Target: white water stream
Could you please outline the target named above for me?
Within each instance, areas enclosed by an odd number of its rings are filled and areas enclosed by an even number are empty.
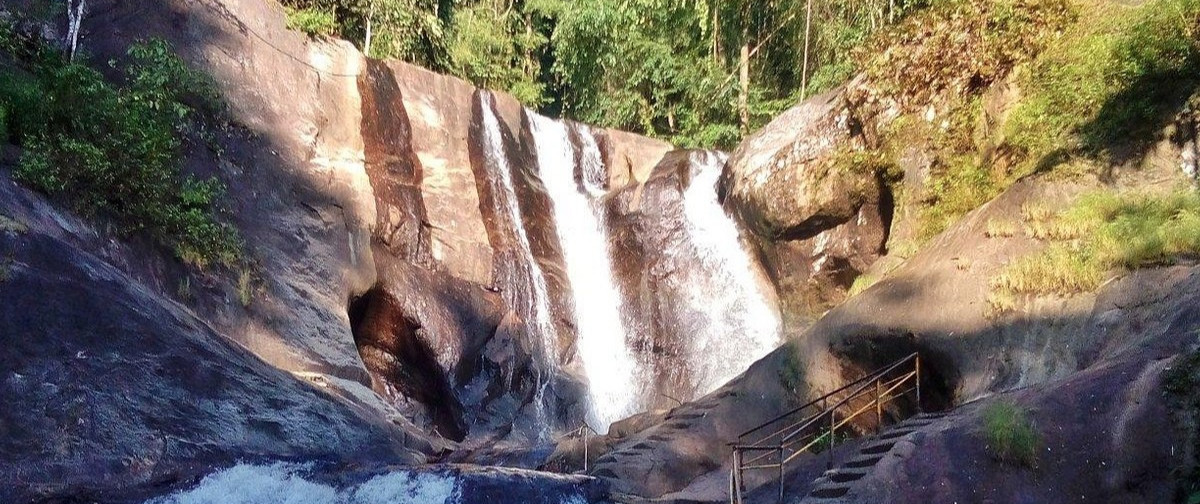
[[[703,279],[686,292],[685,301],[697,312],[705,314],[706,325],[689,340],[687,358],[697,396],[714,390],[747,369],[750,365],[774,349],[779,344],[780,318],[761,287],[764,280],[742,244],[738,227],[719,202],[716,187],[727,157],[722,153],[701,151],[690,154],[694,176],[684,193],[685,224]]]
[[[540,176],[553,203],[553,212],[572,290],[578,333],[578,349],[589,384],[590,407],[589,424],[603,434],[612,422],[638,412],[640,405],[636,376],[637,364],[627,345],[621,314],[623,302],[615,284],[608,238],[602,209],[592,195],[603,192],[603,183],[597,173],[604,174],[600,153],[590,131],[582,129],[579,136],[583,138],[581,157],[585,190],[575,179],[576,155],[566,124],[548,119],[531,112],[528,114],[535,143]]]
[[[530,329],[540,342],[541,370],[551,371],[557,369],[556,334],[551,318],[551,310],[545,276],[540,266],[535,259],[519,207],[510,164],[505,149],[499,121],[493,110],[494,97],[489,93],[483,93],[481,97],[482,103],[482,137],[487,167],[492,185],[492,194],[498,217],[504,220],[503,227],[513,230],[516,251],[519,255],[515,265],[528,287],[527,292],[518,282],[511,282],[504,291],[505,301],[526,319]],[[545,392],[551,381],[552,376],[539,376],[535,405],[542,429],[541,437],[548,436],[549,421],[545,401]]]

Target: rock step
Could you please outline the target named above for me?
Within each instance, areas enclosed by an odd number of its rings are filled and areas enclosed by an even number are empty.
[[[903,437],[908,435],[918,430],[914,428],[899,428],[897,429],[889,430],[877,436],[877,439],[884,440],[888,440]]]
[[[884,440],[884,441],[866,446],[860,449],[860,453],[867,454],[884,454],[890,451],[895,445],[897,441],[895,440]]]
[[[866,457],[857,458],[849,461],[843,464],[843,468],[853,469],[868,468],[872,467],[876,464],[883,458],[882,454],[878,455],[873,455]]]
[[[810,496],[820,499],[827,499],[843,497],[849,493],[851,487],[844,485],[831,485],[815,488],[810,494]]]
[[[828,480],[837,483],[844,483],[856,481],[863,478],[867,475],[867,471],[863,470],[858,471],[844,470],[836,470],[826,476]]]

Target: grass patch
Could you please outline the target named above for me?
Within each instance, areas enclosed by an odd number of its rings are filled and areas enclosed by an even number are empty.
[[[780,348],[783,354],[783,362],[778,372],[781,385],[789,392],[795,393],[803,383],[804,375],[803,365],[795,350],[792,345],[788,344]]]
[[[1036,429],[1025,410],[1014,404],[1007,402],[994,402],[983,410],[984,430],[988,450],[999,460],[1005,463],[1033,468],[1037,465],[1038,453],[1042,444],[1041,434]]]
[[[248,268],[243,268],[239,274],[237,286],[238,299],[243,307],[249,307],[253,301],[257,290],[256,284],[253,272]]]
[[[991,282],[990,308],[994,314],[1012,310],[1022,295],[1068,295],[1097,289],[1109,271],[1120,268],[1128,269],[1169,264],[1179,259],[1200,257],[1200,194],[1190,189],[1165,195],[1139,194],[1119,195],[1112,192],[1099,192],[1085,195],[1063,213],[1052,217],[1037,205],[1026,205],[1023,210],[1031,236],[1053,241],[1045,250],[1010,262]]]
[[[862,274],[855,279],[847,293],[847,298],[854,297],[863,292],[878,282],[880,278],[871,274]]]
[[[334,13],[316,8],[301,8],[287,7],[287,28],[305,33],[311,37],[326,37],[334,35],[338,28],[338,23]]]
[[[985,231],[985,236],[989,238],[1003,238],[1012,237],[1016,235],[1018,231],[1018,224],[1013,221],[1005,219],[994,219],[987,220]]]
[[[22,223],[0,213],[0,233],[7,233],[22,234],[28,231],[28,228]]]
[[[233,265],[242,255],[240,233],[217,217],[217,203],[224,195],[224,186],[216,179],[199,179],[181,172],[182,151],[187,142],[200,142],[213,134],[211,127],[223,115],[223,105],[213,82],[205,76],[189,69],[163,40],[151,40],[131,45],[124,65],[111,64],[121,72],[120,83],[108,82],[101,73],[83,63],[70,61],[58,50],[38,38],[16,34],[10,25],[0,26],[0,50],[11,54],[19,65],[0,69],[0,102],[9,113],[7,128],[10,138],[24,150],[14,177],[31,187],[70,203],[75,210],[87,216],[101,215],[112,219],[124,233],[144,232],[174,251],[181,260],[201,268],[214,264]]]

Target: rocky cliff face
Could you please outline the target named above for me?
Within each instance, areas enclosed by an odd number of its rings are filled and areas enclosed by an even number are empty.
[[[98,1],[90,2],[83,45],[99,61],[119,57],[136,38],[161,37],[198,68],[214,76],[230,106],[231,127],[220,135],[222,154],[192,147],[184,154],[187,170],[219,177],[228,186],[230,217],[244,234],[255,269],[239,283],[234,271],[189,271],[147,242],[110,236],[100,226],[80,221],[13,183],[7,170],[20,152],[6,154],[0,215],[22,229],[0,231],[5,258],[2,294],[12,297],[34,288],[58,301],[31,312],[26,298],[12,298],[0,315],[4,327],[22,331],[21,342],[0,349],[5,374],[0,396],[12,407],[0,416],[11,456],[0,463],[0,495],[13,499],[85,494],[119,495],[150,484],[169,486],[239,458],[410,463],[502,439],[534,444],[587,421],[601,429],[626,414],[695,397],[715,387],[776,345],[778,324],[773,288],[743,245],[740,230],[716,201],[716,180],[725,158],[719,153],[678,153],[661,141],[537,116],[511,98],[406,64],[367,60],[346,43],[309,40],[284,28],[283,12],[261,0],[202,2]],[[133,382],[155,382],[135,392]]]

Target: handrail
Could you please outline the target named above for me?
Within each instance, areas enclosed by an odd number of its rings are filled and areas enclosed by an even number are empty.
[[[582,470],[585,474],[588,470],[588,437],[585,432],[588,431],[597,436],[602,435],[585,422],[578,428],[572,431],[567,437],[582,437],[583,453],[583,466]]]
[[[813,449],[828,438],[829,466],[833,464],[833,449],[837,442],[837,432],[871,409],[876,411],[877,430],[883,423],[883,405],[903,397],[915,390],[917,410],[921,410],[921,367],[919,353],[912,353],[787,412],[739,435],[736,442],[728,443],[733,449],[733,466],[730,476],[730,496],[734,504],[741,504],[745,470],[778,469],[780,504],[784,499],[784,481],[785,465]],[[819,411],[788,423],[766,435],[749,442],[742,439],[808,409],[817,407],[819,402]],[[912,367],[898,376],[887,377],[910,362]],[[850,413],[839,418],[838,411],[843,409]],[[753,454],[747,461],[744,457],[746,453]],[[777,458],[773,461],[765,461],[772,456]],[[856,402],[868,398],[865,404]],[[840,394],[840,399],[829,405]]]
[[[739,439],[758,431],[766,427],[771,424],[790,416],[806,408],[813,407],[816,403],[824,401],[833,396],[865,381],[869,381],[877,375],[884,374],[907,362],[916,358],[919,354],[915,352],[895,362],[886,368],[877,370],[845,385],[818,398],[814,399],[803,405],[782,414],[756,427],[744,432],[738,436]],[[766,439],[773,436],[767,436]]]

